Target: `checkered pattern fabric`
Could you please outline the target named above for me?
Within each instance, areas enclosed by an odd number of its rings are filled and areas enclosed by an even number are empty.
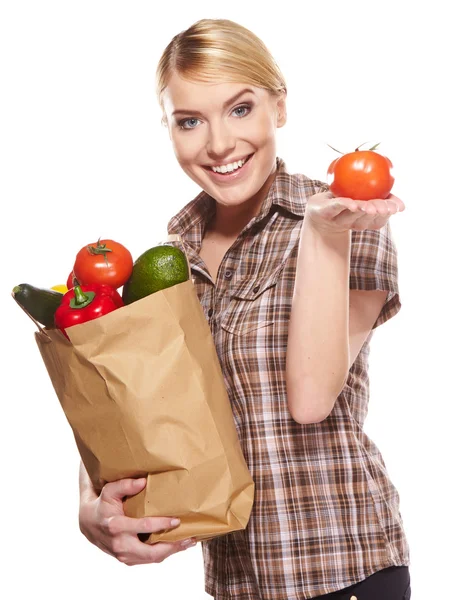
[[[409,564],[409,553],[399,508],[399,496],[389,477],[380,451],[363,430],[369,399],[368,357],[370,341],[376,328],[400,310],[398,283],[397,254],[389,224],[379,230],[352,231],[350,289],[388,291],[387,301],[349,373],[347,381],[329,417],[320,423],[302,425],[294,421],[287,408],[285,369],[288,326],[295,276],[299,238],[307,197],[327,189],[327,185],[298,174],[290,175],[284,162],[278,158],[276,177],[258,215],[245,227],[222,261],[216,282],[212,280],[199,254],[205,225],[214,213],[214,200],[203,191],[170,221],[168,231],[183,236],[198,295],[210,326],[222,368],[243,453],[256,487],[252,514],[246,529],[203,542],[206,592],[219,600],[304,600],[345,588],[388,566]]]

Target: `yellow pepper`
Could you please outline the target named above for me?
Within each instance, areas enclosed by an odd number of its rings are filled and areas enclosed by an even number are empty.
[[[60,285],[55,285],[50,288],[63,294],[65,294],[68,290],[67,286],[63,284],[58,284]]]

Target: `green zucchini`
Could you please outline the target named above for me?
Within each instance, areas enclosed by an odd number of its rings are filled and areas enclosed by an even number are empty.
[[[23,283],[13,287],[12,294],[14,298],[28,314],[45,327],[50,328],[55,328],[54,315],[63,298],[63,294],[54,290],[36,287],[26,283]]]

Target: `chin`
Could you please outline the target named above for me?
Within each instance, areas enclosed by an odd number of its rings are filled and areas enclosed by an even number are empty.
[[[257,189],[257,186],[253,188],[243,186],[245,189],[221,190],[216,188],[206,189],[205,191],[219,203],[225,206],[239,206],[248,202],[258,193],[262,186]]]

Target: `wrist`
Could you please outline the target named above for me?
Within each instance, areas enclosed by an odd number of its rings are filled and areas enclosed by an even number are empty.
[[[96,501],[99,497],[99,495],[94,488],[90,478],[89,477],[83,466],[82,466],[80,470],[79,488],[80,490],[80,509]]]
[[[303,229],[302,236],[311,239],[321,242],[340,247],[351,243],[351,236],[352,232],[350,229],[344,230],[336,230],[324,228],[318,225],[305,220],[303,224]]]
[[[351,229],[336,229],[332,227],[322,227],[318,224],[313,222],[308,222],[306,226],[317,235],[324,237],[329,237],[335,239],[341,238],[346,239],[351,235]]]
[[[89,539],[89,531],[88,524],[91,520],[91,514],[93,510],[92,504],[92,500],[87,498],[81,498],[80,501],[78,514],[79,528],[82,534]]]

